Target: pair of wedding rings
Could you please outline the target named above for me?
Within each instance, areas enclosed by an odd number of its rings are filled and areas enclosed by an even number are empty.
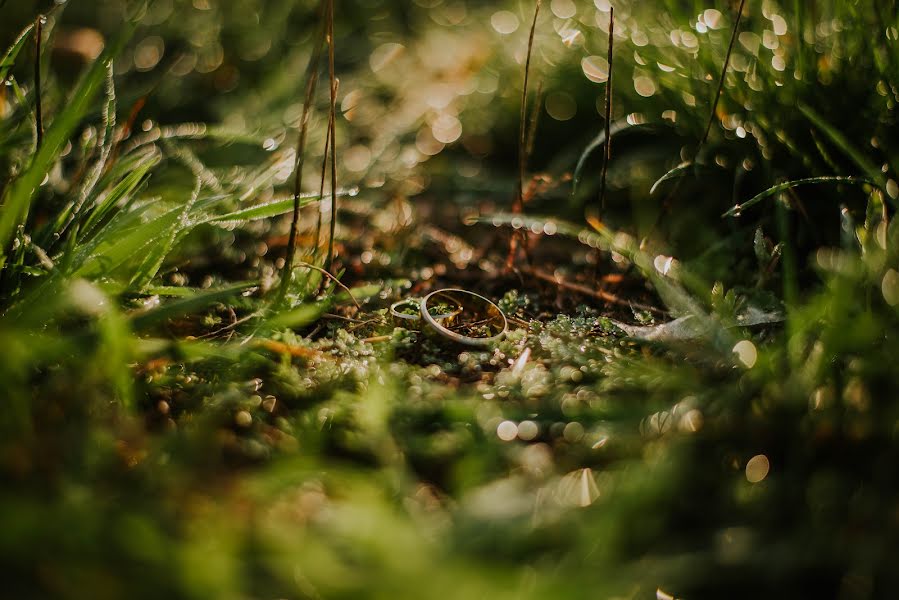
[[[412,329],[417,329],[422,321],[432,330],[441,336],[463,345],[478,347],[489,346],[503,339],[508,330],[508,322],[502,310],[493,302],[482,296],[466,290],[450,288],[431,292],[421,300],[407,299],[394,303],[390,308],[390,313],[396,324]]]

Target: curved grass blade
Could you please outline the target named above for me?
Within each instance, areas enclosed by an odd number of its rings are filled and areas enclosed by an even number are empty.
[[[772,196],[790,189],[802,186],[809,185],[833,183],[859,185],[872,185],[879,188],[878,183],[866,177],[828,176],[823,176],[791,181],[782,183],[771,187],[744,203],[735,205],[721,216],[724,217],[732,217],[737,216],[745,210]]]
[[[0,84],[6,81],[8,75],[14,65],[18,55],[27,42],[36,24],[30,23],[19,35],[19,36],[8,49],[0,62]]]
[[[292,196],[276,200],[221,215],[207,216],[197,221],[196,224],[202,224],[207,223],[224,227],[233,227],[251,221],[266,219],[292,212],[294,208],[294,197]],[[301,207],[312,204],[320,200],[320,195],[316,193],[300,195]],[[350,189],[338,190],[337,197],[356,195],[356,189]]]
[[[141,331],[166,321],[174,317],[195,312],[244,292],[258,285],[258,282],[242,282],[224,288],[204,291],[166,303],[159,307],[152,310],[131,315],[129,319],[132,328],[136,331]]]
[[[694,162],[685,162],[673,168],[666,173],[654,183],[650,190],[650,195],[654,195],[655,193],[662,184],[670,180],[676,179],[682,176],[693,166]]]
[[[587,161],[594,152],[598,149],[604,147],[606,139],[606,131],[601,131],[586,147],[579,158],[575,168],[572,180],[572,195],[576,194],[583,174],[583,170]],[[625,130],[635,127],[646,127],[638,125],[631,125],[625,121],[619,121],[614,123],[610,127],[609,132],[610,138]]]
[[[848,139],[838,130],[829,123],[811,107],[803,103],[799,103],[797,108],[819,129],[848,157],[879,187],[883,189],[886,185],[886,177],[877,165],[850,143]]]

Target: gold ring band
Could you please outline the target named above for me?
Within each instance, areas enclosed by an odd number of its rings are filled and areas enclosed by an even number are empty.
[[[449,288],[435,291],[430,293],[421,300],[420,311],[422,319],[433,329],[442,336],[453,341],[463,345],[478,347],[489,346],[503,339],[508,330],[508,321],[502,310],[492,301],[478,294],[463,289]],[[428,312],[428,302],[434,297],[441,294],[446,295],[461,294],[473,298],[486,305],[487,312],[494,311],[501,320],[502,326],[501,331],[494,335],[482,338],[462,335],[439,323],[437,319]],[[455,300],[458,305],[463,306],[462,302]]]

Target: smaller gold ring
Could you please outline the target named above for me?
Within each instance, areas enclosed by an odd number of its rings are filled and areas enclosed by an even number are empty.
[[[508,322],[504,313],[495,303],[481,295],[462,289],[451,288],[434,291],[429,294],[421,301],[420,312],[423,319],[429,326],[442,336],[453,341],[463,345],[478,347],[486,347],[503,339],[508,330]],[[461,295],[467,296],[485,304],[488,312],[495,311],[496,317],[491,317],[491,321],[497,317],[501,319],[502,326],[499,332],[491,336],[482,338],[463,335],[453,331],[439,322],[428,310],[428,302],[437,295],[447,295],[451,297]],[[464,303],[456,298],[452,298],[460,307],[460,313],[464,308]]]
[[[408,327],[416,327],[421,320],[420,311],[421,301],[416,298],[406,298],[391,305],[389,311],[391,316],[400,323],[399,324]],[[436,321],[445,323],[450,321],[463,311],[461,305],[457,305],[454,310],[433,316]],[[407,306],[415,310],[414,314],[404,313],[401,309]]]
[[[396,319],[415,322],[420,321],[420,316],[419,312],[420,308],[420,302],[411,298],[407,298],[394,303],[390,307],[389,311],[392,317]],[[399,309],[406,306],[408,306],[416,311],[414,314],[402,313]]]

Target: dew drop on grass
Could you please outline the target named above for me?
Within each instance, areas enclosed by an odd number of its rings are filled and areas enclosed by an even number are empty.
[[[665,276],[669,275],[671,271],[672,266],[674,263],[674,258],[669,256],[659,255],[655,257],[653,264],[656,270],[661,274]]]
[[[747,369],[751,369],[756,363],[758,357],[755,345],[750,340],[742,340],[734,346],[733,351],[740,363],[744,365]]]

